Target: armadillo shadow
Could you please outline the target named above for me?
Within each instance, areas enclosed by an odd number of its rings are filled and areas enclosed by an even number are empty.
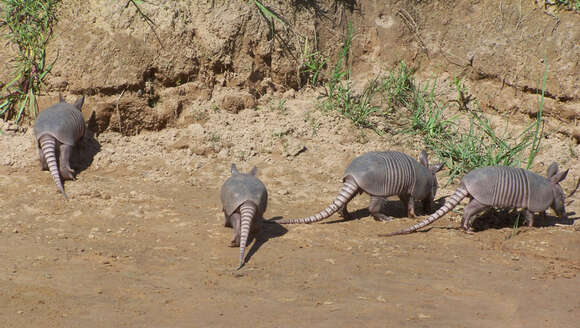
[[[264,221],[261,227],[260,233],[256,234],[258,235],[250,237],[255,240],[251,248],[248,252],[245,259],[244,263],[248,263],[251,258],[259,249],[262,245],[266,243],[269,239],[278,237],[282,236],[289,231],[283,226],[274,221],[281,219],[282,217],[278,216]],[[249,244],[252,240],[247,240]]]
[[[490,208],[477,216],[473,224],[473,230],[476,232],[491,229],[513,228],[515,224],[515,220],[518,219],[518,227],[526,226],[524,213],[516,209],[498,209]],[[558,225],[573,225],[575,220],[580,219],[580,217],[571,217],[577,213],[573,212],[568,212],[568,219],[562,219],[548,212],[544,215],[539,214],[535,214],[534,219],[534,227],[546,227]],[[440,198],[434,203],[433,211],[435,211],[443,205],[447,197],[452,195],[448,195]],[[457,227],[429,227],[416,231],[419,232],[427,232],[433,229],[459,229],[461,228],[458,224]]]
[[[514,209],[489,209],[476,218],[473,225],[474,231],[481,231],[491,229],[513,228],[515,225],[515,220],[518,220],[517,226],[520,227],[526,226],[525,218],[525,214],[521,211]],[[534,220],[533,227],[548,227],[558,225],[572,225],[578,217],[569,217],[566,219],[562,219],[547,212],[545,215],[539,214],[534,214]],[[569,215],[575,215],[576,213],[572,212],[568,212]]]
[[[394,219],[405,218],[407,217],[407,209],[403,203],[399,199],[395,199],[391,200],[383,200],[381,207],[381,213],[385,214],[394,218]],[[357,210],[352,211],[349,218],[344,218],[321,223],[324,224],[331,224],[340,223],[367,218],[371,218],[370,211],[366,208],[362,208]],[[438,200],[434,202],[434,207],[435,209],[443,205],[444,201]],[[424,214],[421,204],[417,201],[418,211],[418,215]]]
[[[87,123],[87,129],[85,129],[85,133],[78,146],[78,152],[75,157],[74,155],[71,159],[72,164],[76,170],[77,174],[87,169],[91,165],[96,154],[101,151],[101,146],[99,142],[95,139],[95,133],[91,127],[95,125],[95,112],[93,112]]]

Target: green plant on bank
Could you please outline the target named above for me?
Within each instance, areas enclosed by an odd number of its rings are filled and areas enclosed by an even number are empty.
[[[270,97],[268,105],[270,111],[276,111],[286,113],[287,108],[286,107],[286,99],[281,98],[276,100],[275,98],[271,97]]]
[[[413,88],[412,92],[412,96],[410,100],[407,104],[412,113],[410,125],[405,131],[416,134],[420,134],[424,136],[426,141],[433,140],[437,140],[449,138],[451,134],[451,128],[453,125],[454,118],[444,119],[443,116],[444,108],[440,107],[436,101],[434,95],[436,84],[434,83],[429,90],[428,82],[423,89],[419,88]]]
[[[401,61],[396,68],[388,72],[386,76],[380,78],[380,84],[379,91],[384,97],[385,103],[388,109],[392,110],[396,107],[400,107],[406,105],[410,98],[414,89],[414,82],[412,77],[415,72],[403,62]]]
[[[219,112],[221,110],[219,106],[212,102],[210,106],[210,109],[215,113]]]
[[[37,96],[47,75],[51,70],[56,60],[51,63],[47,63],[46,46],[52,35],[52,28],[56,21],[56,8],[59,0],[2,0],[4,29],[8,29],[5,36],[16,51],[16,56],[13,60],[14,66],[13,78],[0,89],[0,115],[7,119],[14,119],[18,123],[24,115],[34,119],[38,112]]]
[[[460,110],[468,110],[467,106],[472,99],[471,95],[467,94],[467,88],[463,82],[462,83],[461,79],[456,76],[454,76],[453,83],[455,87],[457,92],[457,96],[455,100],[454,100],[458,105]]]
[[[286,23],[282,18],[282,17],[277,14],[262,3],[261,1],[257,0],[249,0],[249,5],[254,4],[258,9],[261,15],[265,18],[269,25],[272,35],[276,34],[275,33],[275,23],[276,21],[286,25]]]
[[[308,74],[308,81],[312,86],[316,86],[319,81],[320,75],[325,66],[327,62],[328,58],[324,57],[319,51],[311,52],[306,52],[303,56],[303,60],[301,72]]]
[[[352,43],[353,31],[352,20],[348,25],[347,29],[344,43],[337,56],[336,62],[332,71],[331,76],[328,82],[325,87],[326,91],[326,96],[332,100],[335,96],[338,87],[342,86],[344,80],[349,80],[351,71],[351,65],[349,61],[349,54]]]
[[[310,111],[307,111],[305,117],[305,121],[308,122],[308,123],[312,129],[312,136],[316,136],[321,125],[321,123],[317,121],[314,117],[310,116],[312,115]]]
[[[544,6],[547,6],[554,5],[560,8],[562,8],[562,7],[566,9],[580,12],[580,0],[560,0],[550,1],[544,0],[546,1],[543,1]]]
[[[530,150],[532,154],[538,153],[538,129],[542,123],[541,111],[535,121],[521,133],[515,137],[508,134],[507,128],[501,135],[493,128],[487,117],[477,111],[473,111],[463,115],[445,118],[445,108],[439,105],[434,98],[434,84],[430,89],[428,85],[423,88],[414,88],[412,100],[406,106],[412,113],[409,125],[404,131],[405,132],[422,136],[426,146],[434,152],[439,160],[443,161],[449,170],[449,182],[455,177],[479,167],[496,165],[521,166],[521,157],[527,148],[532,146]],[[467,120],[469,124],[458,124],[460,118]],[[535,155],[528,157],[528,167],[532,163]]]
[[[324,111],[336,111],[354,122],[355,125],[362,127],[374,127],[369,118],[372,114],[379,111],[379,107],[372,104],[372,100],[381,89],[381,86],[377,79],[371,80],[366,88],[359,95],[354,93],[350,79],[351,71],[351,63],[349,59],[349,54],[352,43],[353,31],[352,22],[349,22],[344,43],[337,56],[336,62],[332,71],[329,79],[325,86],[325,93],[322,97],[319,107]]]

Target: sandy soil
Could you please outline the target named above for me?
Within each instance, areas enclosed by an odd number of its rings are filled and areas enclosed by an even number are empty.
[[[377,233],[390,232],[407,226],[418,220],[406,218],[401,204],[394,198],[386,204],[384,211],[398,218],[385,224],[368,217],[368,196],[357,196],[349,206],[356,218],[346,222],[336,215],[321,224],[284,226],[268,224],[248,248],[247,265],[237,272],[238,249],[228,247],[232,230],[224,227],[218,191],[234,161],[242,171],[258,165],[258,174],[271,193],[266,219],[310,215],[327,206],[337,193],[344,170],[351,159],[367,150],[396,149],[417,156],[420,143],[403,135],[379,136],[369,130],[356,130],[348,121],[313,110],[313,93],[306,92],[286,101],[283,111],[265,105],[236,114],[193,106],[184,112],[184,118],[204,112],[205,121],[193,123],[184,128],[142,133],[131,138],[109,131],[85,142],[78,180],[64,184],[71,201],[64,201],[47,172],[39,170],[30,131],[12,131],[11,126],[3,125],[2,147],[8,150],[0,168],[2,218],[0,224],[0,317],[6,327],[176,327],[237,325],[243,327],[309,326],[322,327],[348,326],[475,327],[575,327],[580,313],[580,236],[578,195],[568,207],[572,221],[560,222],[550,213],[546,220],[538,219],[535,228],[520,227],[512,237],[513,215],[502,218],[491,212],[478,219],[476,235],[468,235],[457,229],[461,212],[447,215],[424,232],[392,238],[378,238]],[[546,146],[534,170],[544,172],[549,162],[570,145],[568,139],[553,138]],[[564,156],[561,166],[573,168],[562,186],[569,191],[578,177],[578,160]],[[457,182],[439,190],[438,199],[451,193]],[[438,175],[442,185],[446,180],[444,171]],[[306,116],[318,123],[316,131]]]
[[[315,108],[320,91],[307,85],[309,76],[300,70],[309,51],[319,51],[329,62],[320,79],[328,79],[350,20],[355,28],[351,52],[353,89],[359,93],[370,78],[393,68],[402,59],[415,69],[418,83],[436,82],[435,96],[450,117],[457,113],[454,77],[459,77],[495,127],[509,126],[514,133],[529,125],[538,108],[537,95],[544,72],[548,71],[544,114],[546,119],[541,151],[531,170],[543,174],[553,160],[571,171],[561,185],[568,194],[580,177],[579,13],[541,5],[536,1],[505,2],[490,1],[262,1],[283,16],[290,26],[277,21],[275,36],[257,8],[245,1],[146,1],[140,6],[156,26],[150,26],[127,2],[63,0],[59,8],[59,21],[47,50],[48,61],[58,58],[38,100],[42,108],[54,103],[60,91],[70,100],[85,94],[85,118],[96,112],[84,142],[76,181],[66,181],[68,203],[58,192],[48,172],[40,171],[31,128],[0,121],[0,327],[9,327],[423,327],[577,327],[580,314],[580,192],[566,201],[570,220],[557,220],[552,213],[536,220],[536,227],[512,229],[517,213],[486,212],[475,223],[476,234],[468,235],[458,229],[463,205],[420,233],[384,239],[376,235],[406,227],[425,217],[408,219],[398,199],[389,199],[383,210],[397,220],[379,223],[368,216],[368,195],[357,196],[348,206],[355,218],[346,222],[336,215],[319,224],[282,226],[268,223],[247,249],[246,265],[237,272],[239,249],[228,247],[232,231],[224,226],[218,190],[235,162],[243,172],[257,164],[259,177],[270,191],[266,219],[300,217],[317,213],[334,199],[349,161],[366,151],[391,149],[417,156],[424,146],[422,139],[399,132],[408,112],[403,108],[376,122],[383,135],[353,126],[348,120]],[[446,169],[439,174],[438,204],[455,190],[458,180],[448,182]],[[0,61],[10,67],[13,47],[0,51]],[[9,69],[0,71],[0,85],[11,79]]]

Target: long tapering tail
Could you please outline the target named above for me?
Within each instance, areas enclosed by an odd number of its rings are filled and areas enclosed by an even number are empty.
[[[353,198],[358,190],[358,186],[354,180],[347,178],[344,182],[342,187],[332,204],[322,211],[315,215],[303,218],[295,219],[288,219],[277,221],[277,223],[286,224],[306,224],[320,221],[329,217],[336,212],[349,201]]]
[[[50,172],[57,186],[66,199],[68,200],[68,197],[64,190],[59,172],[58,165],[56,157],[56,142],[55,138],[49,135],[42,135],[39,140],[40,146]]]
[[[387,234],[378,235],[383,237],[388,236],[407,234],[411,233],[428,225],[439,219],[450,211],[457,206],[459,202],[469,194],[465,188],[462,183],[455,192],[446,200],[445,204],[434,213],[424,220],[408,228]]]
[[[243,266],[244,262],[244,257],[245,249],[248,238],[251,225],[257,210],[255,204],[248,202],[244,202],[240,207],[241,218],[240,231],[240,263],[237,269],[238,270]]]

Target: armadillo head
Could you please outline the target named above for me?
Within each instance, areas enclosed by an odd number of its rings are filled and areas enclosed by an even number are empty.
[[[549,180],[553,190],[553,201],[551,205],[552,208],[561,219],[567,219],[567,214],[565,208],[565,195],[559,183],[561,181],[565,179],[568,173],[568,169],[562,172],[558,172],[558,165],[554,161],[549,167],[547,171],[547,176]]]
[[[425,150],[422,150],[420,155],[419,158],[419,162],[424,166],[430,171],[432,175],[431,180],[431,200],[435,197],[438,187],[438,183],[436,175],[436,173],[442,169],[445,163],[441,163],[433,165],[429,165],[427,154]]]

